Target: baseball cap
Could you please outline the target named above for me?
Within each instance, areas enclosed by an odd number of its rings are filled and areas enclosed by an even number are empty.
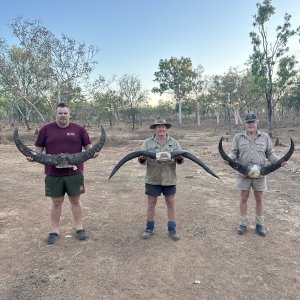
[[[251,122],[257,120],[257,116],[255,114],[251,113],[250,113],[246,115],[244,119],[244,120],[246,123]]]

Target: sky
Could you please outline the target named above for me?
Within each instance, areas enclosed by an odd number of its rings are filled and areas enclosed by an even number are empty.
[[[154,82],[154,74],[158,69],[160,59],[190,57],[194,67],[202,65],[204,69],[204,75],[221,75],[227,72],[231,66],[243,69],[245,63],[252,52],[252,48],[249,33],[254,30],[253,24],[253,17],[257,12],[256,3],[260,0],[84,0],[2,0],[1,4],[0,17],[0,36],[11,42],[12,32],[9,25],[12,20],[18,17],[22,17],[27,20],[39,20],[49,30],[58,37],[63,33],[79,42],[85,42],[87,46],[95,45],[101,48],[96,58],[98,62],[94,73],[109,78],[113,75],[120,77],[125,74],[134,74],[140,78],[144,89],[150,90],[158,84]],[[300,7],[299,0],[273,0],[272,4],[276,9],[276,13],[272,18],[268,29],[270,33],[275,32],[275,26],[283,24],[284,14],[288,13],[292,15],[292,24],[294,28],[300,26]],[[291,48],[294,54],[300,57],[298,40],[295,39]],[[161,97],[150,93],[154,102]]]

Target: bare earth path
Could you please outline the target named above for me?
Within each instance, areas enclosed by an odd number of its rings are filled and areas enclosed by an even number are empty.
[[[230,299],[300,299],[300,242],[299,238],[300,218],[300,137],[299,128],[280,129],[276,132],[283,144],[288,145],[290,135],[295,139],[296,149],[287,169],[281,169],[268,176],[268,190],[265,194],[265,210],[267,237],[263,239],[254,233],[255,208],[252,192],[249,204],[249,230],[245,236],[237,236],[236,231],[238,216],[238,192],[233,189],[235,173],[223,164],[217,151],[217,144],[221,136],[225,134],[224,128],[204,125],[199,128],[172,128],[171,135],[178,139],[183,148],[195,154],[211,167],[222,178],[218,181],[196,165],[189,161],[178,167],[178,192],[176,198],[178,226],[182,239],[176,243],[168,238],[166,229],[167,217],[163,198],[159,198],[156,217],[156,231],[150,240],[141,240],[140,235],[144,228],[146,213],[146,202],[143,179],[146,170],[136,160],[126,163],[111,180],[107,179],[114,165],[128,152],[139,149],[143,139],[151,133],[145,128],[139,138],[124,130],[107,130],[108,140],[99,158],[85,163],[86,194],[82,196],[85,217],[84,222],[89,238],[81,243],[74,238],[74,229],[68,201],[64,202],[59,243],[49,246],[45,242],[49,227],[50,200],[44,196],[43,166],[33,163],[28,163],[12,143],[0,144],[1,159],[0,180],[1,203],[0,218],[0,300],[69,299]],[[281,156],[287,151],[287,147],[279,146],[274,149]],[[224,147],[229,150],[232,134]],[[92,130],[91,136],[96,137],[98,133]]]

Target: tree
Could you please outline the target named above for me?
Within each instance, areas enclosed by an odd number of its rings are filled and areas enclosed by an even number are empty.
[[[168,120],[171,120],[172,118],[176,113],[175,105],[173,101],[169,100],[159,100],[158,105],[154,108],[154,112],[156,117],[160,117],[159,116]]]
[[[252,71],[256,78],[256,81],[264,92],[266,101],[267,114],[269,135],[272,137],[272,110],[274,70],[282,58],[283,60],[285,55],[289,50],[287,45],[290,38],[300,33],[300,27],[294,30],[291,29],[291,22],[290,24],[291,15],[285,13],[284,20],[284,24],[281,26],[277,26],[276,31],[276,36],[275,41],[271,43],[267,34],[266,24],[275,13],[275,7],[273,7],[270,0],[264,0],[262,4],[258,3],[257,4],[258,11],[254,18],[253,26],[258,30],[258,33],[254,32],[250,32],[250,36],[253,47],[253,53],[250,57]]]
[[[190,58],[186,58],[182,57],[179,59],[172,56],[169,60],[165,59],[161,59],[159,63],[159,71],[154,73],[155,78],[154,81],[159,82],[159,87],[152,88],[152,92],[157,93],[161,95],[166,92],[174,96],[178,104],[179,108],[179,124],[181,124],[181,105],[183,100],[186,96],[191,90],[191,78],[195,77],[195,73],[192,67],[192,62]]]
[[[293,56],[287,56],[280,60],[280,61],[278,65],[277,76],[278,77],[274,84],[274,97],[273,110],[278,120],[283,120],[283,108],[282,104],[280,100],[285,94],[287,92],[293,87],[297,80],[297,71],[295,68],[297,64],[296,58]],[[280,118],[280,117],[278,113],[280,108],[282,117]]]
[[[29,118],[29,114],[33,110],[38,113],[44,123],[45,119],[41,113],[40,108],[45,106],[53,112],[57,103],[63,101],[69,102],[76,97],[81,98],[82,92],[83,82],[88,79],[96,64],[95,57],[99,50],[98,47],[92,45],[88,47],[83,43],[79,43],[63,34],[60,38],[53,35],[48,29],[44,27],[40,21],[29,21],[18,18],[11,23],[13,34],[19,42],[19,46],[9,46],[4,40],[0,40],[0,83],[15,102],[11,104],[18,106],[21,114],[24,107],[25,122]],[[97,82],[101,85],[101,77]]]
[[[96,46],[92,45],[87,48],[84,42],[78,43],[73,39],[63,34],[60,39],[53,36],[52,45],[52,52],[51,61],[52,73],[52,77],[55,83],[55,87],[57,94],[57,102],[62,102],[62,91],[64,87],[70,85],[74,87],[80,86],[80,83],[89,78],[89,76],[93,70],[97,62],[94,59],[99,50]],[[103,79],[101,76],[99,79],[99,84],[101,85]]]
[[[118,119],[119,113],[119,111],[122,107],[123,103],[122,99],[119,94],[114,90],[110,90],[110,89],[103,93],[99,93],[96,95],[92,105],[93,107],[93,114],[96,118],[96,121],[99,122],[102,120],[108,120],[111,127],[113,126],[114,122]]]
[[[202,73],[203,75],[204,70],[202,65],[198,65],[198,66],[195,70],[194,68],[194,73],[195,75],[190,78],[191,83],[191,90],[186,97],[186,102],[188,102],[191,107],[192,107],[196,114],[197,125],[199,126],[200,124],[200,114],[201,102],[206,98],[204,97],[200,97],[204,95],[201,95],[205,86],[206,81],[204,79]]]
[[[216,116],[216,120],[218,125],[220,121],[220,114],[224,107],[224,99],[221,82],[221,76],[217,75],[212,75],[214,76],[211,76],[208,82],[207,88],[208,96],[210,100],[210,106],[211,108],[214,112]]]
[[[132,123],[132,130],[136,129],[135,128],[136,117],[138,113],[138,109],[140,108],[142,104],[146,103],[148,100],[148,94],[146,90],[142,90],[142,85],[141,81],[138,76],[135,75],[125,74],[119,80],[120,95],[124,102],[124,105],[129,106],[129,111]]]
[[[30,129],[29,121],[32,109],[34,109],[40,116],[43,122],[45,121],[43,116],[36,105],[40,100],[40,99],[34,75],[30,70],[32,58],[34,59],[30,52],[17,47],[8,47],[8,46],[3,39],[0,48],[0,83],[8,99],[11,100],[11,106],[16,108],[22,117],[28,129]]]
[[[293,108],[295,112],[295,117],[297,117],[297,119],[300,115],[300,76],[299,73],[296,81],[294,85],[287,91],[285,93],[281,100],[282,105],[287,106],[285,107]]]

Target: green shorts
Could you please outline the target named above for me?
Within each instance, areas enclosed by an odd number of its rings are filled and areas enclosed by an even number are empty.
[[[84,178],[83,173],[79,173],[74,175],[66,176],[48,176],[48,174],[45,178],[45,196],[50,197],[60,197],[65,195],[66,192],[69,196],[77,196],[84,193],[85,192],[84,185]]]
[[[241,190],[250,190],[251,186],[254,191],[266,191],[267,189],[266,176],[264,176],[260,178],[254,179],[247,177],[237,176],[235,184],[236,189]]]

